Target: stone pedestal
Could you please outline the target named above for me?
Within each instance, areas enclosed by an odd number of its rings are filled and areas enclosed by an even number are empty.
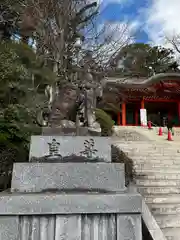
[[[87,128],[89,127],[79,127],[78,130],[74,127],[69,128],[57,127],[44,127],[42,130],[42,135],[47,136],[51,135],[58,136],[77,136],[101,136],[101,132],[93,131],[94,130]]]
[[[21,193],[22,194],[17,194],[2,196],[0,198],[0,239],[7,240],[30,240],[28,239],[37,240],[87,240],[91,239],[96,240],[101,240],[105,239],[110,240],[141,240],[141,199],[139,195],[127,194],[77,194],[59,194],[51,193],[37,194],[33,193],[29,194]]]
[[[11,192],[0,196],[0,239],[7,240],[88,240],[142,240],[141,218],[142,200],[140,194],[128,192],[125,187],[124,168],[122,164],[111,163],[110,139],[94,137],[90,145],[86,144],[86,152],[81,148],[86,140],[89,140],[85,138],[73,137],[58,138],[61,144],[49,145],[45,144],[55,138],[57,144],[58,142],[56,137],[43,137],[37,136],[31,138],[30,163],[14,163]],[[73,157],[72,153],[78,155],[80,150],[85,155],[87,162],[73,162]],[[41,162],[43,154],[47,155],[48,162]],[[71,159],[63,163],[63,159],[71,153]],[[39,162],[31,162],[32,156],[40,159]],[[97,156],[103,161],[94,163],[93,159],[98,159]],[[87,149],[92,152],[95,146],[97,147],[93,154],[88,153]],[[54,163],[56,156],[58,161]]]
[[[31,139],[30,151],[29,158],[31,162],[33,157],[34,158],[40,158],[44,156],[56,155],[56,157],[59,153],[62,157],[66,157],[74,155],[79,156],[88,156],[88,154],[92,153],[92,158],[96,157],[99,158],[99,161],[107,162],[111,162],[111,145],[112,141],[111,138],[105,137],[75,136],[77,137],[71,136],[32,136]],[[52,150],[52,154],[50,153]]]
[[[71,190],[75,191],[104,192],[121,192],[126,190],[124,180],[124,168],[123,164],[120,164],[112,163],[113,164],[105,163],[55,163],[18,163],[14,164],[12,180],[11,189],[12,191],[21,192],[41,192],[50,189],[56,191],[62,191]]]

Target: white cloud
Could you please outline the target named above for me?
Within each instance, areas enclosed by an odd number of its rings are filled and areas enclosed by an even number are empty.
[[[101,27],[103,30],[102,38],[100,42],[100,44],[103,43],[103,45],[98,52],[100,52],[100,56],[103,62],[106,62],[111,59],[112,56],[117,53],[126,45],[133,42],[134,40],[134,33],[136,29],[136,25],[132,24],[128,24],[124,22],[114,22],[110,23],[104,23]]]
[[[145,12],[145,29],[149,37],[149,38],[153,43],[158,45],[161,44],[167,47],[171,47],[170,46],[165,39],[165,35],[169,37],[175,34],[180,34],[180,16],[179,12],[180,8],[180,0],[172,0],[168,1],[160,0],[152,0],[152,3]]]
[[[125,19],[123,20],[125,21],[107,21],[103,19],[102,21],[96,21],[96,18],[94,22],[93,20],[93,24],[88,27],[85,34],[86,36],[84,44],[84,48],[87,49],[91,49],[100,60],[100,61],[105,62],[107,63],[111,56],[120,51],[122,47],[129,43],[132,43],[134,40],[135,33],[138,27],[139,22],[135,21],[131,22]],[[102,4],[100,10],[103,11],[103,10],[108,4],[113,3],[117,3],[123,6],[133,0],[120,0],[97,0],[99,4]],[[93,0],[87,0],[85,1],[91,2],[95,1]]]
[[[95,59],[99,62],[106,64],[123,48],[126,44],[134,42],[134,33],[137,29],[137,25],[133,23],[134,24],[128,24],[125,22],[102,22],[104,23],[98,25],[96,30],[94,29],[86,35],[86,37],[83,48],[92,50],[94,54],[93,55]]]
[[[98,4],[102,4],[103,6],[104,7],[105,7],[109,4],[113,3],[122,4],[127,3],[127,0],[96,0],[98,3]],[[92,1],[94,0],[90,0]],[[128,0],[129,1],[131,0]]]

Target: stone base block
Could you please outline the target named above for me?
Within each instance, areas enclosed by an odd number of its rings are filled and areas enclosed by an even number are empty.
[[[88,137],[82,136],[32,136],[31,141],[29,158],[30,162],[32,158],[40,158],[46,156],[50,156],[55,154],[60,155],[63,157],[68,156],[74,155],[79,156],[84,156],[88,157],[89,156],[92,158],[98,158],[103,159],[104,162],[111,162],[111,145],[113,140],[111,138],[107,137],[92,137],[86,136]]]
[[[98,194],[86,193],[82,194],[78,193],[61,194],[55,193],[11,193],[13,194],[0,195],[0,216],[25,215],[34,215],[63,214],[61,215],[68,214],[107,214],[116,213],[127,214],[125,213],[134,214],[140,214],[142,210],[142,198],[140,194],[134,193],[123,193],[115,194],[111,193],[107,194]]]
[[[129,239],[138,240],[142,240],[141,215],[141,196],[137,194],[56,194],[24,194],[7,194],[0,197],[0,239],[5,240],[31,240],[85,240],[90,239],[95,240],[99,239],[116,240],[125,240]]]
[[[120,191],[125,191],[124,164],[114,163],[52,163],[15,163],[13,168],[12,181],[11,187],[12,191],[25,192],[40,192],[50,190],[77,191],[103,192]]]

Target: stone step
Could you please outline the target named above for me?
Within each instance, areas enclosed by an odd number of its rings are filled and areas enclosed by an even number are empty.
[[[164,188],[161,186],[151,187],[147,187],[149,188],[142,186],[144,187],[139,187],[138,185],[138,189],[139,193],[141,193],[143,195],[149,195],[147,194],[152,195],[167,194],[180,194],[180,187],[178,188],[173,186],[165,187]]]
[[[180,187],[180,180],[162,180],[156,179],[158,180],[154,179],[156,180],[152,179],[154,180],[144,179],[136,179],[136,184],[139,186],[148,186],[146,187],[152,186],[157,187],[155,186],[170,187],[175,186]]]
[[[133,158],[135,159],[137,158],[138,160],[138,157],[142,158],[146,158],[148,157],[154,159],[156,159],[160,157],[166,159],[172,159],[173,161],[174,157],[176,159],[180,158],[180,154],[178,153],[176,153],[169,151],[167,153],[159,152],[155,152],[151,151],[153,152],[134,152],[136,153],[131,152],[127,153],[128,152],[124,152],[129,158]]]
[[[180,228],[180,214],[176,214],[172,215],[155,215],[155,218],[157,222],[161,229],[162,228],[167,228],[172,227],[176,228],[176,227]]]
[[[131,149],[135,149],[137,146],[137,149],[142,150],[140,146],[143,146],[145,150],[146,149],[155,149],[153,150],[160,149],[173,149],[178,147],[175,145],[170,145],[168,141],[166,142],[168,143],[165,143],[154,141],[155,142],[151,141],[137,141],[139,142],[131,141],[126,142],[120,141],[119,142],[118,140],[117,145],[122,147],[123,148],[128,150]]]
[[[180,162],[180,157],[179,153],[178,155],[173,155],[173,154],[169,152],[167,155],[159,154],[152,154],[154,153],[149,154],[145,154],[143,155],[138,153],[138,154],[127,155],[127,157],[131,158],[135,160],[141,159],[144,160],[148,159],[147,160],[151,159],[152,161],[155,160],[159,160],[157,159],[164,160],[172,160],[172,161],[174,160]]]
[[[136,148],[140,150],[142,150],[143,149],[139,146],[143,146],[145,150],[146,149],[154,149],[152,150],[160,149],[164,150],[169,149],[178,149],[178,145],[172,145],[169,141],[165,142],[159,142],[155,140],[156,141],[131,141],[125,142],[118,140],[117,145],[123,148],[128,150],[131,149],[136,149]]]
[[[151,141],[140,141],[136,142],[132,141],[125,142],[117,140],[119,141],[115,144],[118,146],[119,146],[123,149],[130,150],[134,150],[132,149],[142,151],[141,145],[142,147],[143,145],[143,149],[150,150],[150,149],[153,150],[161,149],[162,150],[177,149],[178,151],[178,145],[171,145],[168,140],[167,143],[154,141],[155,142]]]
[[[178,159],[173,159],[175,160],[169,159],[165,159],[161,158],[153,159],[150,158],[150,159],[146,157],[147,158],[142,158],[136,159],[132,158],[132,159],[135,165],[136,164],[145,164],[151,162],[153,164],[164,164],[171,165],[169,164],[173,165],[171,164],[175,165],[179,165],[180,167],[180,160]]]
[[[144,196],[144,198],[145,202],[149,205],[150,204],[156,204],[154,203],[159,204],[180,204],[180,195],[178,194],[171,194],[167,195],[169,194],[165,195],[161,194],[160,195],[152,196],[147,196],[149,195]]]
[[[180,214],[180,204],[151,204],[150,206],[150,210],[152,211],[154,215],[163,215],[166,214],[164,215],[168,214],[169,215]]]
[[[123,149],[128,151],[130,150],[141,151],[144,149],[145,150],[159,150],[163,151],[172,150],[179,150],[179,148],[178,144],[176,145],[171,145],[169,141],[165,142],[149,141],[137,141],[139,142],[132,141],[128,141],[128,144],[119,141],[118,140],[117,145]],[[143,148],[142,150],[141,146],[143,146]]]
[[[176,146],[178,145],[166,145],[165,143],[160,145],[156,142],[156,144],[146,144],[140,141],[138,141],[135,145],[135,142],[134,141],[130,142],[129,140],[127,145],[126,142],[119,142],[117,138],[115,145],[116,146],[123,151],[132,152],[130,151],[137,152],[143,152],[143,150],[150,151],[156,151],[167,152],[167,150],[169,150],[177,152],[180,149]]]
[[[173,173],[172,171],[172,173],[160,172],[144,172],[140,175],[135,178],[137,179],[143,179],[156,180],[154,179],[159,180],[180,180],[180,176],[179,171],[177,173]]]
[[[167,160],[174,160],[178,161],[179,160],[180,162],[180,155],[178,154],[174,154],[170,152],[166,154],[159,153],[157,154],[152,153],[146,154],[148,153],[140,154],[142,153],[132,154],[126,155],[126,156],[135,160],[142,159],[150,159],[155,160],[159,159],[164,160],[162,159]]]
[[[143,149],[146,150],[154,150],[154,151],[158,150],[165,151],[169,150],[176,151],[178,152],[179,148],[178,144],[174,145],[171,144],[172,142],[171,143],[167,141],[168,142],[146,141],[137,141],[139,142],[131,141],[125,141],[123,142],[118,139],[116,143],[115,142],[116,146],[125,151],[143,151]],[[142,147],[144,148],[141,148]]]
[[[149,162],[150,163],[136,163],[134,164],[134,168],[137,169],[139,168],[145,170],[154,169],[152,168],[157,169],[166,169],[168,168],[170,170],[179,169],[180,172],[180,165],[174,164],[166,164],[160,163],[162,164],[158,163],[160,164],[157,163],[157,164]]]
[[[165,143],[155,141],[157,140],[151,141],[140,141],[136,142],[131,140],[132,141],[124,142],[123,140],[119,139],[117,143],[117,144],[121,144],[124,148],[125,147],[129,146],[130,148],[134,148],[133,147],[138,145],[139,144],[144,145],[142,146],[152,147],[156,148],[161,146],[162,147],[166,146],[166,145],[171,148],[172,148],[172,144],[171,146],[168,141]]]
[[[178,145],[174,145],[170,148],[169,146],[165,146],[161,147],[162,146],[156,147],[148,147],[144,145],[141,145],[141,143],[135,146],[133,143],[133,147],[127,146],[128,147],[124,147],[119,144],[118,145],[119,149],[120,149],[125,152],[129,153],[133,152],[136,153],[140,152],[139,153],[147,152],[148,153],[152,153],[152,151],[155,153],[168,153],[170,151],[177,154],[180,152],[180,149],[176,146]]]
[[[173,228],[166,228],[162,229],[162,230],[164,234],[167,239],[168,240],[179,240],[180,238],[180,228],[176,228],[172,227]]]
[[[151,168],[147,169],[141,168],[136,167],[136,173],[138,178],[138,174],[141,179],[143,177],[141,176],[153,174],[155,175],[162,174],[167,174],[171,175],[169,174],[175,175],[180,173],[180,170],[177,168],[173,169],[169,168]]]

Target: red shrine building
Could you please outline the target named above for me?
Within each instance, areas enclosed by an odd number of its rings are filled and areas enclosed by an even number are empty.
[[[124,78],[108,78],[107,81],[109,87],[114,87],[118,88],[121,93],[125,96],[121,104],[121,110],[117,116],[113,116],[113,119],[116,123],[116,125],[128,126],[129,125],[133,126],[137,126],[141,125],[140,118],[140,109],[146,109],[147,113],[147,120],[151,120],[153,124],[158,125],[162,125],[163,119],[170,119],[174,121],[175,126],[180,126],[180,73],[170,73],[166,74],[158,74],[150,78],[134,78],[130,79]]]

